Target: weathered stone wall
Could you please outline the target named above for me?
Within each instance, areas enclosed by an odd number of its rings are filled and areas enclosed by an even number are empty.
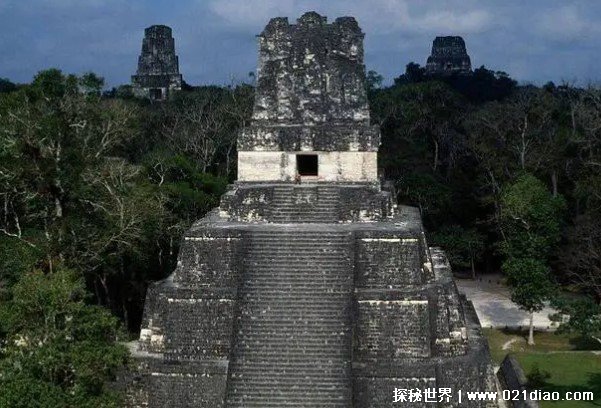
[[[157,355],[138,357],[134,376],[130,377],[130,381],[128,385],[129,393],[124,408],[165,408],[198,407],[223,408],[224,404],[227,373],[227,362],[217,361],[204,362],[200,361],[186,362],[175,362],[166,363]]]
[[[365,288],[380,289],[398,287],[425,283],[422,268],[423,258],[423,250],[420,246],[420,242],[418,238],[389,235],[387,236],[363,237],[357,240],[356,257],[356,287]]]
[[[401,376],[380,377],[367,375],[365,376],[355,375],[354,384],[353,383],[355,407],[368,408],[368,407],[389,408],[397,408],[406,404],[412,407],[418,407],[433,406],[433,404],[426,404],[422,401],[418,401],[411,403],[406,403],[394,402],[393,398],[395,388],[401,389],[424,390],[427,388],[436,388],[435,370],[431,367],[430,368],[419,373],[419,377]]]
[[[266,183],[262,184],[238,183],[222,197],[220,208],[221,217],[234,221],[257,222],[278,222],[283,221],[306,222],[346,222],[370,222],[389,219],[393,216],[395,211],[390,193],[380,190],[376,185],[365,183],[356,185],[343,183],[326,186],[315,185],[277,184]]]
[[[201,227],[190,230],[184,238],[178,260],[178,267],[170,278],[152,285],[148,290],[139,345],[143,358],[138,369],[137,380],[129,386],[133,407],[144,407],[144,401],[149,401],[149,407],[223,407],[227,378],[227,367],[231,351],[240,275],[240,264],[245,252],[243,235],[239,232],[208,229]]]
[[[365,125],[360,123],[344,124],[336,124],[328,123],[309,126],[295,125],[264,124],[256,120],[252,125],[242,130],[238,139],[238,151],[315,151],[334,152],[357,151],[376,152],[380,144],[380,135],[378,127]]]
[[[327,18],[312,11],[303,15],[296,24],[289,24],[287,18],[276,18],[271,20],[259,37],[259,54],[257,94],[253,116],[254,120],[267,122],[308,124],[347,121],[367,122],[369,118],[368,102],[365,87],[365,68],[363,64],[363,34],[354,18],[348,17],[339,18],[332,24],[327,24]]]
[[[427,299],[405,299],[394,300],[358,300],[358,313],[355,332],[355,341],[353,357],[356,362],[367,364],[377,364],[382,361],[398,361],[407,358],[419,357],[423,358],[431,356],[431,331],[429,317],[429,307]]]
[[[355,246],[355,278],[356,318],[353,359],[355,408],[399,406],[393,402],[394,388],[402,389],[451,388],[455,399],[458,391],[496,391],[493,372],[486,343],[479,331],[479,324],[468,304],[459,297],[444,253],[437,248],[427,248],[417,210],[403,207],[400,212],[403,227],[357,231]],[[448,404],[418,402],[411,406],[457,406],[457,399]],[[479,402],[472,406],[496,405]],[[463,312],[467,304],[468,316]]]
[[[236,288],[239,282],[238,259],[242,243],[242,234],[238,232],[204,231],[200,234],[184,236],[178,259],[178,267],[174,276],[174,282],[183,285],[205,287]]]
[[[528,391],[527,386],[528,381],[524,371],[517,360],[513,355],[508,354],[502,362],[497,374],[500,383],[503,389],[512,391],[511,396],[518,396],[518,399],[511,401],[506,401],[508,405],[514,408],[539,408],[539,402],[526,398],[527,399],[520,398],[523,396],[523,392]]]

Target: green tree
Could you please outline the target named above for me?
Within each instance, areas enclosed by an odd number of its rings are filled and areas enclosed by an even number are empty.
[[[547,302],[552,298],[556,288],[552,280],[550,273],[550,268],[546,265],[544,260],[531,258],[509,258],[503,263],[502,268],[504,273],[507,277],[507,282],[510,288],[511,300],[515,303],[522,309],[530,313],[528,344],[534,346],[534,334],[533,317],[534,313],[542,310]]]
[[[410,173],[398,180],[398,189],[400,197],[408,201],[409,203],[418,207],[422,216],[434,216],[444,212],[450,203],[451,195],[449,188],[430,174],[416,173]]]
[[[78,80],[80,89],[83,93],[92,95],[99,96],[104,86],[104,78],[101,77],[92,72],[89,72],[82,75]]]
[[[9,93],[15,91],[18,87],[8,79],[4,78],[0,78],[0,93]]]
[[[501,245],[501,251],[505,257],[502,268],[507,277],[512,299],[521,308],[530,313],[529,344],[534,344],[533,329],[533,313],[544,308],[544,302],[550,299],[554,287],[550,275],[549,260],[553,249],[561,238],[562,215],[565,203],[562,196],[554,197],[540,180],[530,174],[524,174],[505,188],[502,194],[501,211],[501,227],[503,238]]]
[[[551,319],[560,323],[557,333],[576,333],[586,338],[593,339],[601,344],[601,304],[595,302],[590,296],[574,299],[562,297],[555,299],[552,304],[560,312],[551,316]]]
[[[381,88],[384,79],[382,75],[377,72],[373,70],[367,71],[366,84],[368,92],[373,92],[373,91]]]
[[[101,307],[88,305],[85,300],[86,294],[83,281],[75,272],[58,267],[54,273],[48,274],[37,270],[26,274],[11,288],[10,299],[0,303],[0,333],[1,337],[0,372],[0,406],[15,408],[72,408],[119,407],[119,396],[109,390],[106,384],[113,379],[117,371],[123,367],[127,360],[127,350],[116,342],[122,337],[118,320]]]
[[[424,67],[422,67],[417,63],[411,62],[406,65],[405,73],[394,80],[396,85],[403,85],[407,84],[423,82],[427,79],[426,75],[426,71]]]
[[[560,240],[562,231],[562,218],[565,207],[565,201],[562,196],[554,197],[540,180],[529,174],[524,174],[504,189],[502,195],[502,202],[501,227],[504,239],[501,243],[501,251],[508,258],[524,258],[541,259],[546,262],[549,258],[553,249]]]
[[[472,278],[475,279],[476,275],[475,265],[484,250],[484,237],[475,228],[465,229],[458,225],[446,226],[433,233],[431,237],[433,244],[440,246],[446,251],[449,261],[454,269],[465,269],[469,268],[471,270]]]
[[[125,157],[130,140],[135,139],[140,129],[139,108],[133,103],[116,99],[101,99],[97,92],[81,93],[77,84],[99,79],[93,75],[73,80],[56,69],[37,74],[32,86],[0,96],[0,235],[31,247],[38,253],[38,267],[51,273],[57,263],[82,271],[87,277],[99,303],[107,304],[133,327],[129,317],[132,308],[137,308],[144,291],[144,282],[150,273],[152,262],[136,262],[144,259],[153,259],[160,250],[160,234],[164,197],[147,178],[142,167],[130,163]]]
[[[239,129],[244,126],[250,118],[252,105],[253,89],[245,84],[234,87],[222,87],[212,86],[200,87],[190,92],[179,92],[167,103],[160,105],[158,110],[152,118],[151,127],[154,138],[161,141],[158,145],[165,145],[173,153],[189,157],[203,174],[208,172],[229,176],[233,166],[232,161]]]

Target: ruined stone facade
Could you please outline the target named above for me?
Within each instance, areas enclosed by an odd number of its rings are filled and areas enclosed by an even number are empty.
[[[260,49],[258,85],[252,124],[241,132],[239,179],[222,198],[221,206],[196,223],[183,237],[177,268],[169,278],[149,286],[137,354],[139,372],[129,387],[130,406],[184,408],[300,407],[331,408],[372,408],[406,406],[458,406],[458,391],[495,391],[496,383],[487,347],[471,304],[457,292],[444,252],[427,244],[418,211],[410,207],[398,207],[377,182],[375,162],[379,141],[379,129],[371,125],[366,97],[361,30],[353,18],[340,18],[330,24],[317,13],[306,13],[295,25],[282,18],[272,19],[259,37]],[[418,390],[452,388],[452,399],[433,402],[393,402],[394,388]],[[495,401],[462,401],[467,406],[496,406]]]
[[[471,73],[471,61],[466,49],[465,42],[462,37],[456,36],[447,36],[443,37],[436,37],[433,43],[431,56],[428,57],[426,67],[426,73],[430,75],[451,75],[456,74],[463,75],[467,75]]]
[[[141,54],[138,60],[138,68],[136,74],[132,76],[132,82],[134,93],[140,97],[150,98],[152,100],[164,100],[168,98],[170,92],[181,89],[182,83],[182,76],[179,72],[179,64],[178,57],[175,53],[175,41],[172,35],[172,28],[162,25],[154,25],[145,29],[145,35],[143,41]]]
[[[369,124],[369,108],[364,84],[365,68],[363,61],[363,33],[354,18],[337,18],[331,25],[326,22],[326,18],[315,13],[307,13],[299,19],[297,24],[290,24],[286,18],[276,18],[271,20],[259,37],[258,83],[253,115],[253,123],[242,132],[238,142],[238,180],[249,182],[260,181],[289,182],[300,176],[304,181],[325,182],[375,182],[377,178],[377,150],[380,143],[380,136],[377,128]]]

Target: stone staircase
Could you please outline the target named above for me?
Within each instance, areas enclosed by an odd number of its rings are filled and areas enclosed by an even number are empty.
[[[249,239],[249,245],[240,297],[240,313],[235,335],[234,349],[230,360],[226,408],[302,407],[307,408],[348,408],[351,404],[351,336],[350,313],[353,278],[349,255],[351,237],[349,232],[289,230],[254,231]]]
[[[339,188],[335,186],[275,186],[273,193],[273,200],[271,204],[271,210],[270,221],[274,223],[334,223],[339,221],[338,204],[340,199]]]

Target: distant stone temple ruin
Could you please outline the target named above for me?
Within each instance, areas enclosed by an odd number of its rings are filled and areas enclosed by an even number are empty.
[[[426,67],[426,73],[430,75],[450,75],[455,74],[466,75],[471,73],[471,62],[466,50],[466,46],[462,37],[456,36],[446,36],[444,37],[436,37],[433,43],[431,56],[428,57]]]
[[[258,80],[252,122],[238,137],[238,180],[222,198],[220,206],[192,226],[183,237],[176,271],[165,280],[152,284],[148,289],[141,332],[135,355],[139,370],[129,387],[129,407],[211,408],[276,407],[353,408],[459,406],[459,391],[498,391],[487,344],[471,303],[458,294],[446,256],[439,248],[428,247],[418,209],[394,204],[392,196],[381,189],[377,175],[378,127],[370,124],[363,56],[363,33],[354,18],[342,17],[329,24],[326,18],[310,11],[292,25],[286,18],[273,18],[259,36]],[[495,407],[496,401],[464,401],[462,406]],[[420,400],[408,400],[408,391],[424,393]]]
[[[180,90],[182,85],[182,76],[179,72],[179,64],[178,57],[175,53],[175,41],[172,35],[172,29],[164,25],[154,25],[145,29],[145,35],[143,41],[141,54],[138,60],[138,68],[136,74],[132,76],[132,84],[135,96],[148,98],[152,100],[163,100],[167,99],[170,93],[175,90]]]

